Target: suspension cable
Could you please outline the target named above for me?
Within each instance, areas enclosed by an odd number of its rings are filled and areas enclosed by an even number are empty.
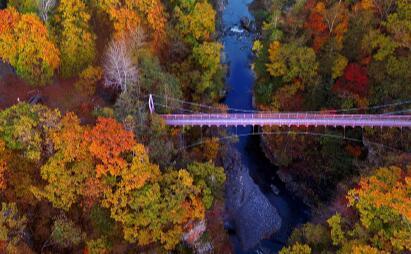
[[[345,109],[340,109],[334,110],[332,111],[339,112],[347,112],[364,110],[379,109],[388,107],[404,105],[409,104],[411,104],[411,100],[402,100],[404,101],[399,101],[387,104],[378,105],[365,107],[361,107]],[[213,110],[221,111],[221,109],[217,108],[218,107],[192,102],[190,102],[176,98],[167,96],[163,96],[155,94],[151,94],[155,97],[163,99],[166,99],[178,102],[184,105],[184,104]],[[273,113],[273,111],[264,111],[245,109],[241,109],[229,107],[227,109],[230,111],[245,113],[255,113],[259,112],[264,113]],[[304,111],[307,113],[321,113],[321,111]],[[390,112],[387,112],[383,114],[390,114]]]

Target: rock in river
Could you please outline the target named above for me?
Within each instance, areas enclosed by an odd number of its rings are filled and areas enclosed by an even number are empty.
[[[244,250],[248,250],[257,245],[261,239],[268,238],[274,233],[280,229],[282,220],[278,213],[277,209],[273,206],[250,177],[248,169],[241,164],[238,153],[233,152],[233,158],[226,161],[225,165],[227,177],[226,188],[226,207],[231,219],[234,223],[236,233]]]

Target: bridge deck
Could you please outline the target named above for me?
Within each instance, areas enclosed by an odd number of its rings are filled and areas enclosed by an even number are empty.
[[[407,127],[411,128],[411,115],[387,115],[377,114],[373,115],[365,114],[332,114],[310,113],[248,113],[244,114],[232,113],[224,114],[177,114],[161,115],[167,125],[174,126],[245,126],[249,125],[258,126],[316,126],[367,127]]]

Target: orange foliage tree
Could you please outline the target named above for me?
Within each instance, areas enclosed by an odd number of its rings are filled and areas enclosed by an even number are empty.
[[[167,21],[165,13],[164,7],[160,0],[126,0],[122,2],[110,0],[105,0],[103,1],[99,1],[97,4],[103,12],[107,13],[112,22],[115,30],[115,38],[121,37],[131,30],[135,30],[140,25],[144,26],[152,33],[153,46],[156,48],[160,47],[165,41],[166,34],[165,29]]]
[[[126,166],[126,161],[122,158],[121,154],[130,150],[136,144],[133,133],[124,129],[122,125],[113,119],[109,118],[98,118],[97,123],[91,130],[85,132],[84,137],[90,144],[89,149],[91,153],[100,163],[97,165],[96,170],[98,176],[110,174],[114,176],[118,175],[121,169]]]
[[[137,28],[141,23],[141,22],[140,18],[136,12],[127,8],[121,8],[117,9],[113,8],[109,10],[109,14],[113,23],[115,33],[113,37],[117,40],[123,39],[123,38],[128,36],[137,29]]]
[[[331,35],[334,35],[336,39],[339,46],[342,46],[344,33],[348,30],[348,23],[349,19],[345,5],[340,0],[332,5],[328,6],[325,4],[328,2],[319,1],[311,11],[309,16],[304,26],[309,29],[313,32],[313,48],[317,51],[322,47]]]
[[[41,85],[47,83],[52,77],[55,71],[58,67],[60,63],[59,51],[51,41],[46,27],[36,15],[32,14],[20,14],[13,8],[9,8],[4,10],[0,10],[0,58],[4,61],[10,64],[15,68],[18,75],[33,85]]]

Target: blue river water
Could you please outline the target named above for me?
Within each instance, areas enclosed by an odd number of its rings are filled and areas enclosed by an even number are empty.
[[[253,127],[239,127],[231,130],[240,136],[237,148],[241,155],[242,162],[249,170],[251,177],[272,205],[276,207],[282,219],[282,225],[279,231],[275,233],[268,239],[262,239],[259,244],[252,249],[248,250],[243,250],[239,241],[235,234],[231,237],[234,251],[238,254],[249,253],[277,253],[285,245],[288,238],[294,228],[299,225],[307,221],[309,217],[309,209],[300,201],[296,199],[285,189],[284,184],[280,181],[276,175],[277,168],[270,163],[263,153],[259,145],[260,141],[258,136],[247,136],[244,134],[253,133]],[[253,21],[253,17],[248,8],[252,0],[228,0],[222,13],[222,24],[224,33],[221,39],[224,46],[224,56],[225,62],[229,67],[228,75],[226,78],[226,83],[228,90],[224,102],[230,108],[246,110],[254,110],[252,101],[253,95],[253,86],[255,81],[255,77],[251,68],[252,56],[253,32],[248,32],[241,28],[241,19],[247,18],[248,20]],[[275,195],[272,191],[271,184],[276,185],[280,191],[280,195]]]

